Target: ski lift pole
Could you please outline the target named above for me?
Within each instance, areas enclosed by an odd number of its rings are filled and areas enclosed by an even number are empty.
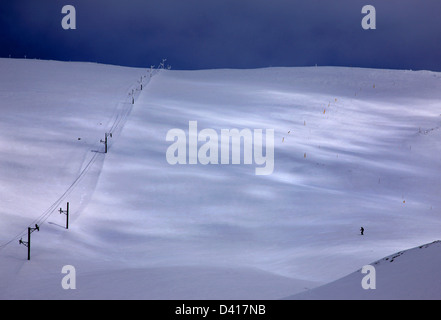
[[[28,256],[27,260],[29,261],[31,256],[31,233],[35,231],[39,231],[39,227],[36,223],[35,225],[35,228],[28,227],[28,241],[26,242],[21,239],[19,240],[19,244],[21,244],[27,247],[28,251]]]
[[[104,143],[105,147],[105,153],[109,152],[108,151],[108,138],[109,136],[112,137],[112,133],[107,133],[105,134],[105,138],[104,140],[100,140],[101,143]]]
[[[65,212],[62,208],[59,209],[59,213],[62,214],[64,213],[66,216],[66,229],[69,229],[69,202],[67,202],[67,208]]]

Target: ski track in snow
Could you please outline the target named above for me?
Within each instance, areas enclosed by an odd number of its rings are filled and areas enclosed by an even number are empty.
[[[36,225],[42,225],[60,208],[62,204],[75,189],[78,185],[97,163],[99,163],[95,169],[96,172],[93,178],[97,183],[104,160],[104,154],[101,150],[102,146],[97,144],[96,148],[86,155],[86,158],[79,174],[63,194],[45,211],[37,218],[34,220],[16,236],[4,243],[0,244],[0,251],[10,244],[19,240],[27,235],[27,229]],[[138,85],[132,84],[127,92],[127,97],[124,102],[119,102],[116,107],[114,116],[108,121],[111,125],[109,130],[105,131],[112,135],[115,140],[120,135],[133,107],[132,96],[135,102],[139,96],[141,91],[139,85],[149,85],[138,81]],[[89,198],[93,193],[95,189],[88,189]],[[82,198],[81,204],[86,204],[82,196]],[[108,144],[110,149],[112,142]],[[141,80],[142,80],[147,77],[142,77]],[[147,79],[150,81],[151,77]]]

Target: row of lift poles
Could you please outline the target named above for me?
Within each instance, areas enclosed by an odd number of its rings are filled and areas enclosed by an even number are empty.
[[[23,239],[20,239],[19,242],[20,245],[24,245],[27,249],[28,255],[27,260],[30,260],[31,256],[31,234],[36,231],[40,231],[40,228],[38,224],[35,224],[35,227],[28,227],[28,234],[27,241],[23,241]],[[61,214],[65,214],[66,216],[66,224],[64,228],[69,229],[69,202],[67,202],[67,207],[65,211],[61,208],[59,209],[59,213]]]
[[[28,234],[27,241],[23,241],[22,237],[19,241],[19,245],[24,245],[26,248],[27,246],[28,256],[27,260],[30,260],[31,256],[31,234],[36,231],[40,231],[40,227],[36,223],[34,227],[28,227]],[[66,216],[66,222],[65,229],[69,229],[69,202],[67,202],[67,206],[65,211],[61,208],[59,209],[59,213],[61,214],[65,214]],[[108,151],[108,137],[112,137],[112,133],[106,133],[105,135],[105,139],[99,141],[105,145],[105,152],[107,155]]]
[[[31,234],[36,231],[40,231],[40,227],[36,224],[35,223],[35,227],[28,227],[28,234],[27,241],[23,241],[22,237],[19,241],[19,245],[24,245],[28,250],[28,256],[27,260],[30,260],[31,256]],[[69,230],[69,202],[67,202],[67,207],[65,211],[61,208],[59,209],[59,213],[61,214],[65,214],[66,216],[66,224],[65,228]],[[104,140],[100,140],[100,142],[104,144],[105,148],[105,149],[104,153],[108,154],[108,137],[112,138],[112,133],[107,133],[105,134],[105,138]],[[132,90],[132,103],[133,105],[135,101],[133,96],[134,92]],[[141,79],[141,91],[142,89],[142,77]]]
[[[40,227],[36,223],[34,227],[28,227],[28,234],[27,241],[23,241],[22,237],[19,241],[19,245],[23,245],[28,248],[27,249],[28,255],[27,260],[31,260],[31,234],[36,231],[40,231]],[[61,208],[58,210],[60,214],[65,214],[66,216],[66,222],[65,229],[69,229],[69,209],[70,205],[67,201],[66,211]],[[108,137],[112,137],[112,133],[106,133],[105,135],[105,139],[99,141],[105,145],[105,153],[108,153]]]

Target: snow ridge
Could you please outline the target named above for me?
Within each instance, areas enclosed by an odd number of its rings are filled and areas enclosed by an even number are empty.
[[[60,197],[47,208],[39,217],[34,220],[21,232],[8,241],[0,244],[0,251],[13,242],[16,242],[27,234],[28,227],[32,227],[37,225],[40,226],[48,220],[52,214],[56,212],[60,206],[75,189],[80,182],[88,173],[94,165],[98,158],[104,158],[104,153],[100,149],[100,145],[96,144],[96,149],[92,149],[92,157],[88,160],[79,174],[72,183]],[[143,76],[136,83],[131,85],[127,93],[127,96],[123,102],[118,103],[116,110],[116,112],[110,121],[111,125],[107,133],[111,135],[113,139],[112,141],[117,139],[123,129],[126,122],[132,110],[133,106],[140,95],[142,91],[156,73],[151,73],[151,77]],[[111,146],[112,142],[108,144]]]

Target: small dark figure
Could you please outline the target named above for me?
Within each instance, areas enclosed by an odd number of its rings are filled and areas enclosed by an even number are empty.
[[[363,234],[364,236],[364,229],[362,226],[360,230],[362,236]]]

